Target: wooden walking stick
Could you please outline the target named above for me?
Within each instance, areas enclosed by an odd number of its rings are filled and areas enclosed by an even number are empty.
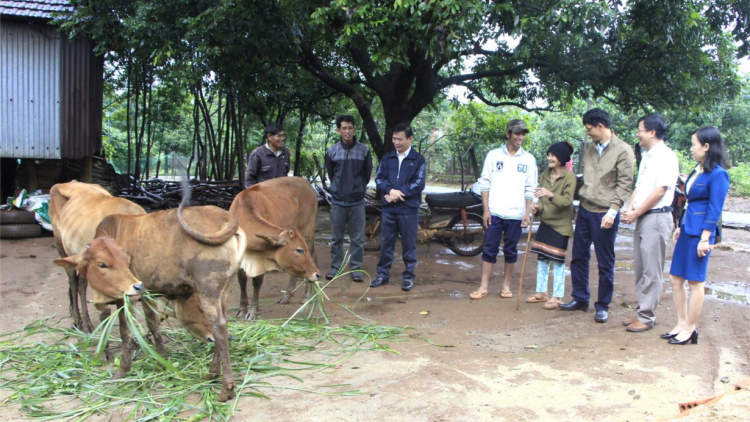
[[[520,303],[523,280],[525,269],[526,264],[529,252],[531,241],[531,237],[533,229],[534,216],[532,213],[529,225],[529,230],[523,263],[522,265],[522,269],[519,282],[519,288],[518,292],[517,299],[516,311],[519,311],[520,307]]]

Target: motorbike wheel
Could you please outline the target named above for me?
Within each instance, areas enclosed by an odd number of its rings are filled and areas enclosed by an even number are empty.
[[[380,215],[369,215],[366,219],[364,251],[379,251],[381,248],[380,223]]]
[[[446,227],[446,230],[453,232],[454,236],[447,245],[451,251],[460,256],[474,256],[480,254],[484,245],[485,230],[482,218],[475,214],[467,213],[467,225],[465,229],[460,215],[453,218]]]

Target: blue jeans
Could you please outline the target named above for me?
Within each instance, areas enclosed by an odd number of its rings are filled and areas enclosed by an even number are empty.
[[[403,274],[403,280],[414,280],[415,276],[414,272],[417,260],[416,242],[419,224],[419,214],[406,214],[406,215],[390,213],[383,211],[381,217],[381,249],[379,261],[377,267],[378,276],[386,280],[390,279],[390,269],[392,264],[396,240],[401,235],[402,256],[405,266]]]
[[[608,229],[601,229],[601,222],[606,213],[595,213],[587,211],[584,207],[579,207],[574,236],[571,266],[572,290],[572,297],[579,302],[589,303],[590,294],[589,283],[589,274],[591,254],[591,246],[593,242],[598,263],[599,279],[598,300],[595,304],[596,311],[608,310],[612,299],[614,287],[615,242],[619,221],[619,212],[612,226]]]

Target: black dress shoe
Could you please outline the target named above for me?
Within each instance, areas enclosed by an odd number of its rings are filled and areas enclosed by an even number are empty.
[[[571,300],[570,302],[562,304],[558,307],[562,310],[567,311],[573,311],[580,310],[586,312],[588,311],[589,305],[588,303],[576,301],[577,300]]]
[[[683,341],[680,341],[676,339],[676,337],[669,340],[668,342],[669,344],[678,345],[684,345],[688,343],[688,342],[692,344],[698,344],[698,334],[697,330],[694,330],[690,337]]]
[[[355,282],[363,282],[363,277],[361,272],[353,272],[351,276],[352,280]]]
[[[660,334],[660,338],[667,340],[673,339],[675,337],[680,333],[674,334],[670,334],[669,332],[661,335]]]
[[[410,291],[413,287],[414,285],[413,280],[409,279],[404,279],[402,285],[402,290],[406,291]]]
[[[608,311],[604,310],[600,310],[596,312],[595,317],[595,321],[599,323],[604,323],[608,321]]]
[[[339,270],[332,269],[325,275],[326,280],[332,280],[336,275],[338,271]]]
[[[389,283],[389,280],[381,277],[377,277],[376,279],[371,282],[369,286],[373,288],[379,287],[385,285]]]

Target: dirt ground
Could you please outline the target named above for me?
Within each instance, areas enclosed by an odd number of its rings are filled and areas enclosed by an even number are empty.
[[[491,281],[491,295],[478,302],[467,297],[479,284],[481,257],[459,257],[437,244],[419,246],[416,284],[412,292],[401,292],[399,273],[404,269],[400,259],[395,263],[391,285],[376,289],[346,279],[326,289],[332,300],[352,307],[359,315],[378,324],[413,327],[409,333],[452,348],[442,348],[414,338],[389,345],[400,354],[359,352],[335,371],[302,374],[304,385],[288,378],[272,379],[276,385],[313,388],[342,383],[370,394],[352,397],[326,396],[281,389],[268,389],[269,400],[242,397],[235,420],[422,421],[486,420],[509,421],[657,421],[678,415],[678,403],[705,398],[730,390],[735,383],[750,376],[750,253],[719,249],[713,253],[709,270],[709,293],[699,325],[700,343],[696,346],[670,346],[657,335],[671,329],[676,320],[669,283],[664,284],[657,329],[641,334],[626,333],[619,321],[630,315],[636,302],[632,269],[632,234],[622,229],[617,242],[617,265],[615,295],[608,324],[595,324],[593,312],[544,311],[539,304],[521,303],[520,313],[515,311],[516,300],[500,299],[500,276]],[[51,263],[56,256],[51,237],[34,239],[0,241],[0,329],[3,333],[49,315],[68,316],[65,273]],[[746,421],[750,408],[750,391],[725,397],[720,403],[683,419],[689,421]],[[280,273],[266,277],[260,318],[289,317],[299,305],[299,293],[289,306],[273,305],[270,299],[279,299],[288,278]],[[328,210],[320,211],[317,243],[320,272],[327,272],[330,261]],[[527,265],[522,298],[534,293],[536,258],[532,254]],[[725,239],[750,249],[750,231],[726,230]],[[1,421],[23,419],[19,409],[9,406],[0,413]],[[350,316],[336,306],[328,306],[334,322],[350,321]],[[364,268],[374,274],[378,253],[367,252]],[[229,306],[236,306],[238,289],[234,286]],[[592,262],[592,279],[597,279],[596,264]],[[592,283],[592,297],[596,297],[597,285]],[[569,298],[570,277],[565,288]],[[521,269],[517,264],[515,284]]]

